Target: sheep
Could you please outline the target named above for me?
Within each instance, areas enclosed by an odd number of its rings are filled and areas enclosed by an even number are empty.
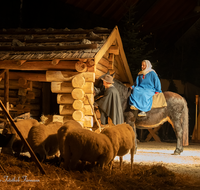
[[[60,122],[52,122],[47,125],[41,124],[37,126],[33,126],[29,132],[28,137],[28,142],[31,147],[36,155],[40,161],[44,161],[47,157],[55,155],[59,150],[58,143],[57,133],[58,129],[62,126],[62,123]]]
[[[64,167],[66,170],[75,169],[77,165],[79,160],[83,161],[87,161],[93,163],[97,162],[103,170],[106,165],[110,164],[110,170],[112,166],[113,156],[113,147],[110,140],[109,139],[106,135],[102,134],[98,134],[89,130],[82,128],[77,128],[69,131],[66,136],[64,144]]]
[[[64,124],[57,132],[59,146],[60,154],[60,163],[63,158],[64,160],[63,155],[63,147],[66,135],[68,134],[66,133],[72,129],[77,128],[82,128],[82,126],[77,121],[73,120],[68,120],[68,121],[64,123]]]
[[[4,128],[2,134],[8,135],[9,134],[13,134],[13,135],[10,141],[7,146],[8,147],[3,147],[1,153],[13,154],[13,150],[15,152],[16,156],[19,156],[21,152],[25,152],[29,150],[24,145],[24,143],[19,136],[11,124],[7,124]],[[15,123],[17,127],[25,139],[27,139],[29,131],[32,127],[32,126],[36,126],[40,124],[39,123],[36,119],[23,119],[25,120],[20,120],[16,122]]]
[[[130,149],[131,159],[131,171],[133,167],[133,163],[135,148],[135,134],[132,127],[128,124],[124,123],[123,124],[113,125],[115,124],[110,124],[110,126],[102,130],[101,133],[104,134],[110,139],[113,146],[114,152],[114,157],[117,156],[121,157],[120,158],[120,169],[122,169],[122,164],[123,156],[129,152]]]

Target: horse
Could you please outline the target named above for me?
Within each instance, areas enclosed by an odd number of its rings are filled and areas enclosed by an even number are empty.
[[[180,155],[183,150],[183,146],[188,146],[188,122],[189,118],[188,113],[188,108],[186,100],[180,95],[176,93],[169,91],[163,92],[167,103],[167,107],[158,108],[154,108],[147,112],[145,117],[138,117],[138,110],[134,110],[130,109],[129,101],[129,97],[132,91],[132,89],[126,86],[120,81],[114,78],[113,81],[115,82],[112,84],[116,87],[119,92],[121,100],[124,117],[124,121],[128,124],[131,125],[136,135],[136,128],[141,129],[148,129],[155,128],[161,126],[164,122],[169,122],[173,128],[175,132],[177,140],[176,148],[173,155]],[[95,83],[95,100],[99,98],[104,92],[105,88],[101,79],[105,75],[103,75],[97,79]],[[137,137],[136,140],[136,148],[137,146]]]

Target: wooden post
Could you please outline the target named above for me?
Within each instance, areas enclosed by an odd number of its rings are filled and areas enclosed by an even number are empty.
[[[26,145],[30,153],[36,164],[40,170],[42,174],[46,174],[46,173],[42,166],[37,158],[35,154],[28,143],[19,130],[14,122],[14,121],[10,115],[7,111],[1,100],[0,101],[0,106],[4,112],[6,116],[9,120],[15,130],[21,139]]]
[[[198,108],[197,110],[198,106],[198,103],[199,95],[195,95],[195,102],[196,106],[195,121],[195,126],[193,131],[192,140],[195,142],[199,141],[198,140],[198,122],[197,124],[198,118]]]
[[[4,104],[6,108],[8,111],[9,114],[9,71],[7,68],[4,74]]]

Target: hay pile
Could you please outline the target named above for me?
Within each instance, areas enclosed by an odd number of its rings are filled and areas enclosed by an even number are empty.
[[[3,171],[1,167],[0,172],[0,189],[13,190],[17,190],[18,189],[23,190],[27,189],[34,190],[41,190],[45,189],[58,190],[72,189],[74,190],[78,189],[83,190],[94,190],[98,189],[103,190],[157,190],[161,189],[164,190],[175,190],[177,189],[186,190],[190,189],[195,190],[200,189],[200,182],[196,179],[192,179],[191,177],[178,174],[168,170],[168,169],[161,165],[156,165],[152,166],[135,164],[134,166],[134,170],[131,174],[130,169],[130,164],[124,164],[122,172],[119,169],[119,163],[115,162],[111,175],[107,167],[103,172],[98,167],[92,168],[89,164],[85,166],[84,170],[78,171],[66,171],[62,166],[62,163],[60,167],[50,161],[47,163],[42,163],[42,165],[47,174],[43,176],[40,171],[36,166],[35,162],[31,161],[29,158],[25,157],[18,159],[12,156],[1,154],[0,157],[0,162],[7,174],[6,175]]]

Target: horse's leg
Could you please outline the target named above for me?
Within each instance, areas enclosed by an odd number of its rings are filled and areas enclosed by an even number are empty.
[[[177,120],[173,122],[174,126],[174,130],[177,138],[177,143],[176,148],[174,152],[174,155],[180,155],[181,152],[183,152],[183,128],[182,130],[181,122],[180,118],[178,119]]]

